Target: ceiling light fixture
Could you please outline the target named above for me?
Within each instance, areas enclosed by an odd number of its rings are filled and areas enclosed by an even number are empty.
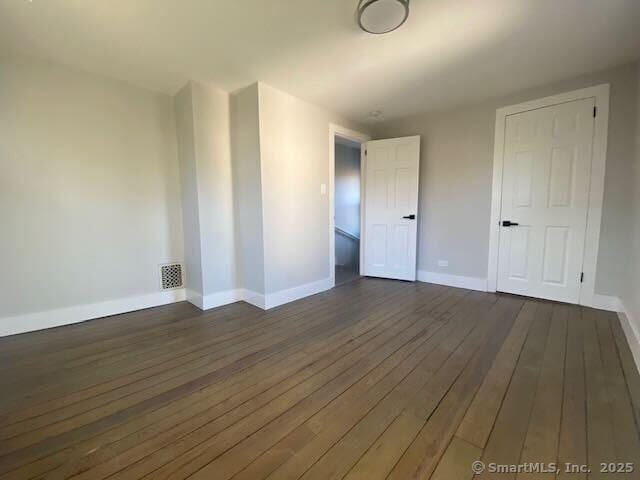
[[[360,28],[366,32],[374,34],[384,34],[398,29],[406,20],[409,14],[409,0],[360,0],[358,5],[357,14],[357,18]]]

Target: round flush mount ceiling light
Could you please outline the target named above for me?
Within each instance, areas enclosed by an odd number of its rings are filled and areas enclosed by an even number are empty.
[[[358,25],[366,32],[374,34],[382,34],[390,32],[400,27],[406,20],[409,14],[409,0],[360,0],[358,5],[357,14]]]

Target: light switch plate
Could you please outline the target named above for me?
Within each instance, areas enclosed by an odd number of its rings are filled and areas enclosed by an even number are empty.
[[[320,187],[320,191],[321,195],[326,195],[327,191],[327,187],[326,184],[322,183]]]

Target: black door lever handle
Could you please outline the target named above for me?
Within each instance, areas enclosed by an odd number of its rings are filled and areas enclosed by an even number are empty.
[[[519,224],[519,223],[508,221],[510,220],[504,220],[506,221],[502,221],[502,226],[505,227],[518,226]]]
[[[415,220],[416,216],[415,214],[409,214],[411,215],[404,216],[401,218],[406,219]]]

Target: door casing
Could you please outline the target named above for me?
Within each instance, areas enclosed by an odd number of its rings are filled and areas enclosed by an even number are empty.
[[[508,116],[536,109],[594,97],[596,112],[594,124],[591,173],[583,265],[584,279],[580,290],[579,305],[599,307],[601,303],[595,293],[595,284],[602,213],[606,159],[610,84],[603,84],[501,108],[496,111],[491,214],[488,271],[488,291],[493,292],[497,291],[499,245],[501,212],[506,119]]]

